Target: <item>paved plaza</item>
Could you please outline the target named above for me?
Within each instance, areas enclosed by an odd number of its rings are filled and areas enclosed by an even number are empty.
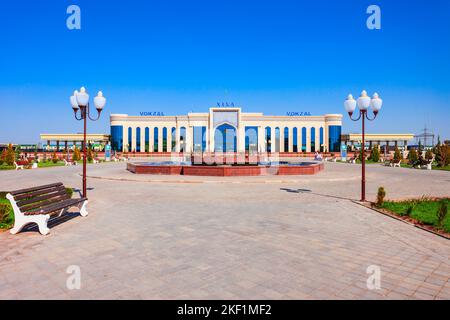
[[[450,241],[368,209],[352,201],[359,199],[360,181],[360,166],[340,163],[326,163],[325,171],[313,176],[213,177],[165,176],[134,175],[126,171],[124,163],[88,165],[89,217],[76,216],[53,227],[49,236],[42,236],[35,230],[23,232],[14,236],[6,232],[0,233],[0,299],[250,299],[450,299]],[[368,199],[374,200],[377,188],[384,185],[389,199],[399,199],[424,195],[449,196],[450,172],[417,170],[369,165],[367,169]],[[81,166],[19,171],[0,171],[0,191],[19,189],[59,181],[70,187],[80,188]],[[66,288],[67,268],[74,265],[81,268],[81,290],[70,290]],[[368,290],[366,283],[369,276],[365,270],[372,265],[381,267],[381,290]]]

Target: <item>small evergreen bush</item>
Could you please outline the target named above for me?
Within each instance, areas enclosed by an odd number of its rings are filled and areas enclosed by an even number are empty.
[[[379,208],[380,207],[383,205],[385,196],[386,196],[386,192],[384,188],[385,187],[379,187],[378,190],[377,195],[377,199],[376,204]]]

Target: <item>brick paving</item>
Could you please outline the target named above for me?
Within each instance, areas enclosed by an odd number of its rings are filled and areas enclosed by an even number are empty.
[[[76,217],[51,228],[50,236],[42,236],[35,231],[25,232],[13,236],[6,232],[0,234],[0,299],[298,299],[450,299],[450,241],[367,209],[350,201],[358,198],[358,165],[327,164],[325,171],[315,176],[226,178],[139,176],[126,172],[124,163],[89,166],[89,188],[89,218]],[[400,198],[425,194],[444,195],[450,190],[450,173],[370,166],[368,170],[368,197],[373,199],[377,186],[384,184],[390,198]],[[59,181],[69,186],[80,187],[79,167],[43,169],[19,172],[0,172],[0,190],[8,190]],[[67,269],[71,264],[81,267],[81,290],[66,289]],[[367,289],[367,267],[372,265],[381,267],[381,290]],[[296,189],[309,189],[313,193],[296,193]]]

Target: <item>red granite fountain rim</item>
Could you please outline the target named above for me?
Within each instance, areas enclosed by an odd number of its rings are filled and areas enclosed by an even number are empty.
[[[138,174],[169,175],[182,175],[205,176],[252,176],[275,175],[312,175],[324,170],[324,163],[316,163],[305,165],[286,165],[272,166],[250,165],[232,165],[211,166],[199,165],[150,165],[139,165],[139,163],[127,163],[127,170],[133,173]]]

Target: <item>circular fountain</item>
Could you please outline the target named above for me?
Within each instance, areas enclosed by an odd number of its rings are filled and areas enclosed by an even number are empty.
[[[266,159],[260,157],[252,158],[247,157],[240,159],[234,156],[230,157],[216,157],[212,158],[203,156],[196,157],[192,156],[190,160],[180,159],[170,161],[154,162],[131,162],[127,164],[127,170],[136,174],[172,175],[207,176],[253,176],[276,175],[310,175],[315,174],[324,169],[324,164],[321,162],[305,161],[299,162],[277,161]]]

